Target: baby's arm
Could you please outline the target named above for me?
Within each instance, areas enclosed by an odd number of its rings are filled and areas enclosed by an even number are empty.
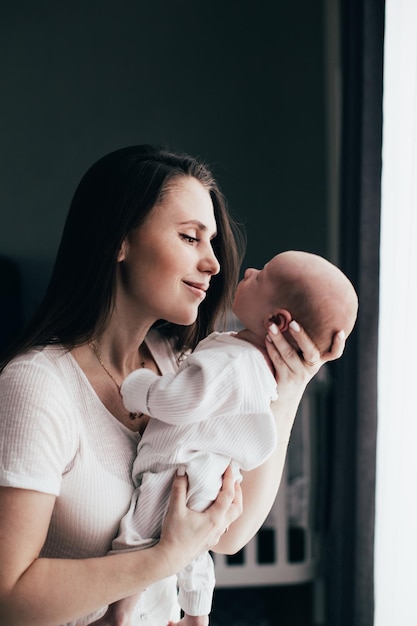
[[[214,356],[206,352],[191,354],[175,374],[165,374],[160,376],[147,369],[140,369],[133,372],[126,378],[121,387],[121,392],[125,406],[129,411],[140,412],[170,424],[180,424],[203,421],[227,413],[231,407],[239,407],[242,395],[242,381],[237,368],[236,360],[225,352],[217,351]]]

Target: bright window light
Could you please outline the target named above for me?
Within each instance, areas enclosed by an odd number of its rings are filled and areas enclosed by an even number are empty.
[[[386,0],[385,11],[382,178],[380,304],[379,332],[377,470],[375,543],[375,626],[407,625],[415,623],[417,610],[417,300],[417,0]]]

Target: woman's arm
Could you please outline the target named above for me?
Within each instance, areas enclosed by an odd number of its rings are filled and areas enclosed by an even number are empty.
[[[273,455],[262,465],[249,472],[242,472],[243,513],[220,540],[213,551],[226,554],[236,553],[255,535],[265,520],[275,500],[281,479],[292,427],[300,400],[308,383],[324,363],[339,358],[343,353],[345,342],[343,331],[336,334],[330,351],[321,357],[316,347],[300,326],[292,323],[290,331],[298,346],[302,356],[295,350],[274,325],[269,330],[266,342],[267,350],[275,368],[279,392],[278,399],[271,404],[276,423],[278,444]]]
[[[6,626],[54,626],[74,620],[129,595],[142,591],[153,583],[173,574],[202,552],[213,547],[228,525],[236,519],[242,509],[240,489],[235,490],[231,470],[225,473],[223,486],[215,503],[203,513],[196,513],[186,507],[187,477],[178,477],[174,479],[169,509],[163,527],[160,542],[150,549],[134,552],[126,552],[98,558],[78,559],[54,559],[38,558],[45,539],[55,501],[55,496],[22,489],[0,488],[0,624]]]

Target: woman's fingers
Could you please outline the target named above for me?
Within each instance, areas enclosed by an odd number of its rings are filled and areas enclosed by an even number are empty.
[[[325,362],[337,359],[343,354],[345,343],[345,334],[343,330],[335,334],[331,348],[326,354],[321,355],[318,349],[305,331],[294,319],[289,326],[289,332],[293,341],[294,345],[298,346],[298,350],[289,343],[275,325],[271,325],[267,334],[268,341],[266,344],[269,355],[273,361],[274,365],[284,362],[292,371],[296,371],[299,367],[300,363],[308,370],[310,375],[314,375]]]
[[[186,475],[184,466],[180,466],[177,471],[172,484],[170,499],[169,504],[169,508],[173,509],[178,510],[182,509],[186,507],[186,497],[188,485],[188,479]]]
[[[224,510],[225,518],[225,530],[241,515],[243,508],[243,503],[242,492],[240,482],[234,480],[234,476],[231,466],[229,465],[223,476],[222,486],[216,501],[219,507]]]
[[[217,544],[221,536],[227,531],[229,527],[241,514],[243,509],[242,502],[242,492],[240,483],[234,480],[232,468],[229,465],[223,476],[222,486],[216,499],[213,504],[205,511],[211,515],[215,528],[214,532],[215,536],[213,546]]]
[[[181,551],[181,558],[185,557],[186,550],[184,545],[186,541],[187,549],[193,552],[188,560],[192,559],[198,554],[215,546],[228,527],[242,514],[242,493],[240,485],[234,481],[233,471],[229,465],[224,474],[221,488],[215,501],[203,512],[197,512],[188,508],[186,500],[188,483],[187,476],[182,474],[181,468],[173,480],[169,505],[162,530],[161,537],[165,542],[177,544]],[[194,542],[189,541],[191,536]]]
[[[268,330],[265,345],[275,371],[275,376],[279,389],[280,402],[291,402],[291,398],[300,398],[307,384],[317,373],[324,363],[337,359],[343,354],[345,343],[345,333],[341,331],[335,334],[331,348],[326,354],[320,355],[319,351],[304,329],[297,322],[292,321],[285,336],[273,323]]]
[[[313,367],[319,364],[339,358],[343,353],[345,345],[345,332],[342,330],[336,333],[333,338],[331,349],[325,355],[320,355],[319,351],[310,338],[296,321],[292,321],[289,326],[291,335],[293,336],[297,343],[303,356],[304,362],[309,366]]]
[[[280,365],[284,364],[291,369],[291,363],[300,360],[294,348],[287,340],[275,324],[271,324],[268,330],[266,346],[268,353],[277,371]]]
[[[223,499],[225,503],[230,505],[234,498],[235,491],[234,486],[234,481],[233,472],[230,464],[226,469],[223,476],[222,485],[219,494],[221,502]]]
[[[316,373],[323,363],[318,349],[309,336],[299,324],[294,319],[289,326],[289,331],[296,343],[302,356],[302,360],[306,366]]]

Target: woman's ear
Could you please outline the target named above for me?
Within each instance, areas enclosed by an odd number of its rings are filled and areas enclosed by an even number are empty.
[[[268,319],[269,323],[275,323],[279,330],[282,332],[288,329],[289,324],[292,319],[292,317],[289,311],[285,309],[279,309]]]
[[[126,237],[123,241],[118,254],[117,261],[117,262],[121,262],[125,260],[127,254],[128,248],[128,243]]]

